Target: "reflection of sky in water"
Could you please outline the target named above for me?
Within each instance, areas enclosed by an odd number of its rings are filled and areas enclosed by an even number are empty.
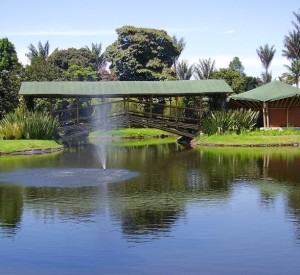
[[[12,172],[0,173],[0,184],[2,183],[26,186],[35,187],[75,187],[94,186],[111,183],[117,182],[129,179],[138,175],[138,173],[126,170],[116,169],[110,169],[102,170],[104,169],[82,168],[41,168],[37,169],[28,169],[20,170]]]

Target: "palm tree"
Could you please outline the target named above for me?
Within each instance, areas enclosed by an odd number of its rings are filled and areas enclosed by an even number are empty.
[[[192,77],[193,73],[194,67],[193,65],[189,66],[189,64],[187,60],[183,60],[177,63],[177,78],[180,80],[188,80]]]
[[[173,41],[174,45],[175,45],[178,51],[178,53],[175,57],[174,55],[174,69],[176,76],[177,74],[177,64],[179,57],[183,51],[186,45],[186,43],[184,39],[185,38],[180,38],[178,41],[178,39],[175,35],[172,37]]]
[[[291,32],[290,31],[288,36],[285,36],[284,41],[284,46],[286,49],[287,50],[282,50],[282,55],[286,57],[288,58],[286,59],[300,59],[300,30],[295,30]]]
[[[297,87],[299,87],[300,77],[300,61],[299,59],[297,60],[292,60],[291,62],[291,66],[285,65],[284,65],[288,70],[288,72],[283,74],[283,78],[284,78],[286,83],[291,84],[291,85],[296,84]]]
[[[276,51],[274,47],[274,44],[271,48],[267,43],[265,46],[260,46],[256,51],[260,59],[264,69],[265,69],[265,72],[262,73],[263,82],[266,83],[271,81],[272,79],[272,75],[268,70],[272,61]]]
[[[107,64],[107,60],[102,52],[102,44],[100,43],[92,43],[90,49],[87,45],[86,48],[90,53],[92,57],[92,59],[96,59],[95,60],[94,62],[91,63],[95,63],[96,67],[97,68],[94,68],[98,73],[105,68]]]
[[[201,80],[207,79],[211,79],[213,74],[216,72],[215,64],[215,60],[211,60],[211,58],[207,59],[199,59],[199,63],[195,65],[194,70],[194,74],[196,79]]]
[[[286,65],[285,66],[288,70],[288,72],[283,74],[283,77],[287,83],[294,84],[296,84],[298,88],[299,86],[300,68],[300,12],[295,14],[295,12],[293,13],[296,18],[296,22],[292,21],[293,26],[294,24],[295,30],[291,31],[290,31],[288,35],[284,37],[284,44],[285,50],[282,51],[282,55],[286,57],[290,62],[290,66]]]
[[[48,56],[49,56],[49,52],[50,48],[49,41],[46,42],[44,46],[39,40],[38,47],[37,49],[33,44],[30,44],[28,48],[29,50],[30,51],[26,54],[25,55],[32,63],[33,59],[37,58],[45,60],[47,60]]]

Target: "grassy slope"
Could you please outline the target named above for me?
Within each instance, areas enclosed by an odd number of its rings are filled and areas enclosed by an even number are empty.
[[[14,152],[21,151],[36,149],[50,149],[62,148],[63,146],[52,140],[0,140],[0,153],[10,153]]]

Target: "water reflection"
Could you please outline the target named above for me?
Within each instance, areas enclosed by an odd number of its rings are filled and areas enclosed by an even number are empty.
[[[96,222],[99,217],[108,213],[114,222],[119,226],[124,238],[136,242],[142,242],[164,237],[170,237],[179,222],[187,218],[188,206],[194,203],[205,206],[210,204],[222,206],[232,201],[237,186],[247,185],[259,191],[261,208],[265,208],[275,204],[278,197],[285,200],[285,210],[296,231],[296,236],[300,241],[300,202],[299,189],[300,175],[297,171],[300,163],[300,155],[297,150],[283,149],[225,149],[209,148],[187,149],[174,144],[167,144],[159,146],[137,147],[109,147],[107,151],[107,168],[112,169],[120,169],[139,172],[139,176],[133,178],[119,177],[116,183],[110,183],[99,185],[90,184],[90,175],[94,175],[100,166],[99,160],[92,146],[57,154],[44,156],[0,157],[0,225],[2,229],[0,233],[16,234],[21,226],[24,211],[29,211],[38,217],[48,220],[63,219],[79,222]],[[59,170],[69,169],[80,172],[67,180],[68,189],[63,183],[51,187],[51,181],[44,181],[43,185],[33,185],[28,182],[12,182],[20,186],[10,185],[4,175],[18,175],[18,181],[22,181],[22,169],[27,168],[42,172],[36,174],[39,181],[45,174],[43,170],[48,168]],[[70,186],[72,180],[77,184]],[[89,176],[83,172],[89,171]]]

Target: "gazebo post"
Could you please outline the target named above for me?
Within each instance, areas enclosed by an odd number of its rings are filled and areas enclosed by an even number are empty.
[[[268,106],[267,102],[264,102],[263,105],[263,120],[264,128],[268,128],[269,126],[269,121],[268,110]]]
[[[268,129],[270,127],[269,120],[268,106],[268,103],[266,103],[266,113],[267,125]]]

